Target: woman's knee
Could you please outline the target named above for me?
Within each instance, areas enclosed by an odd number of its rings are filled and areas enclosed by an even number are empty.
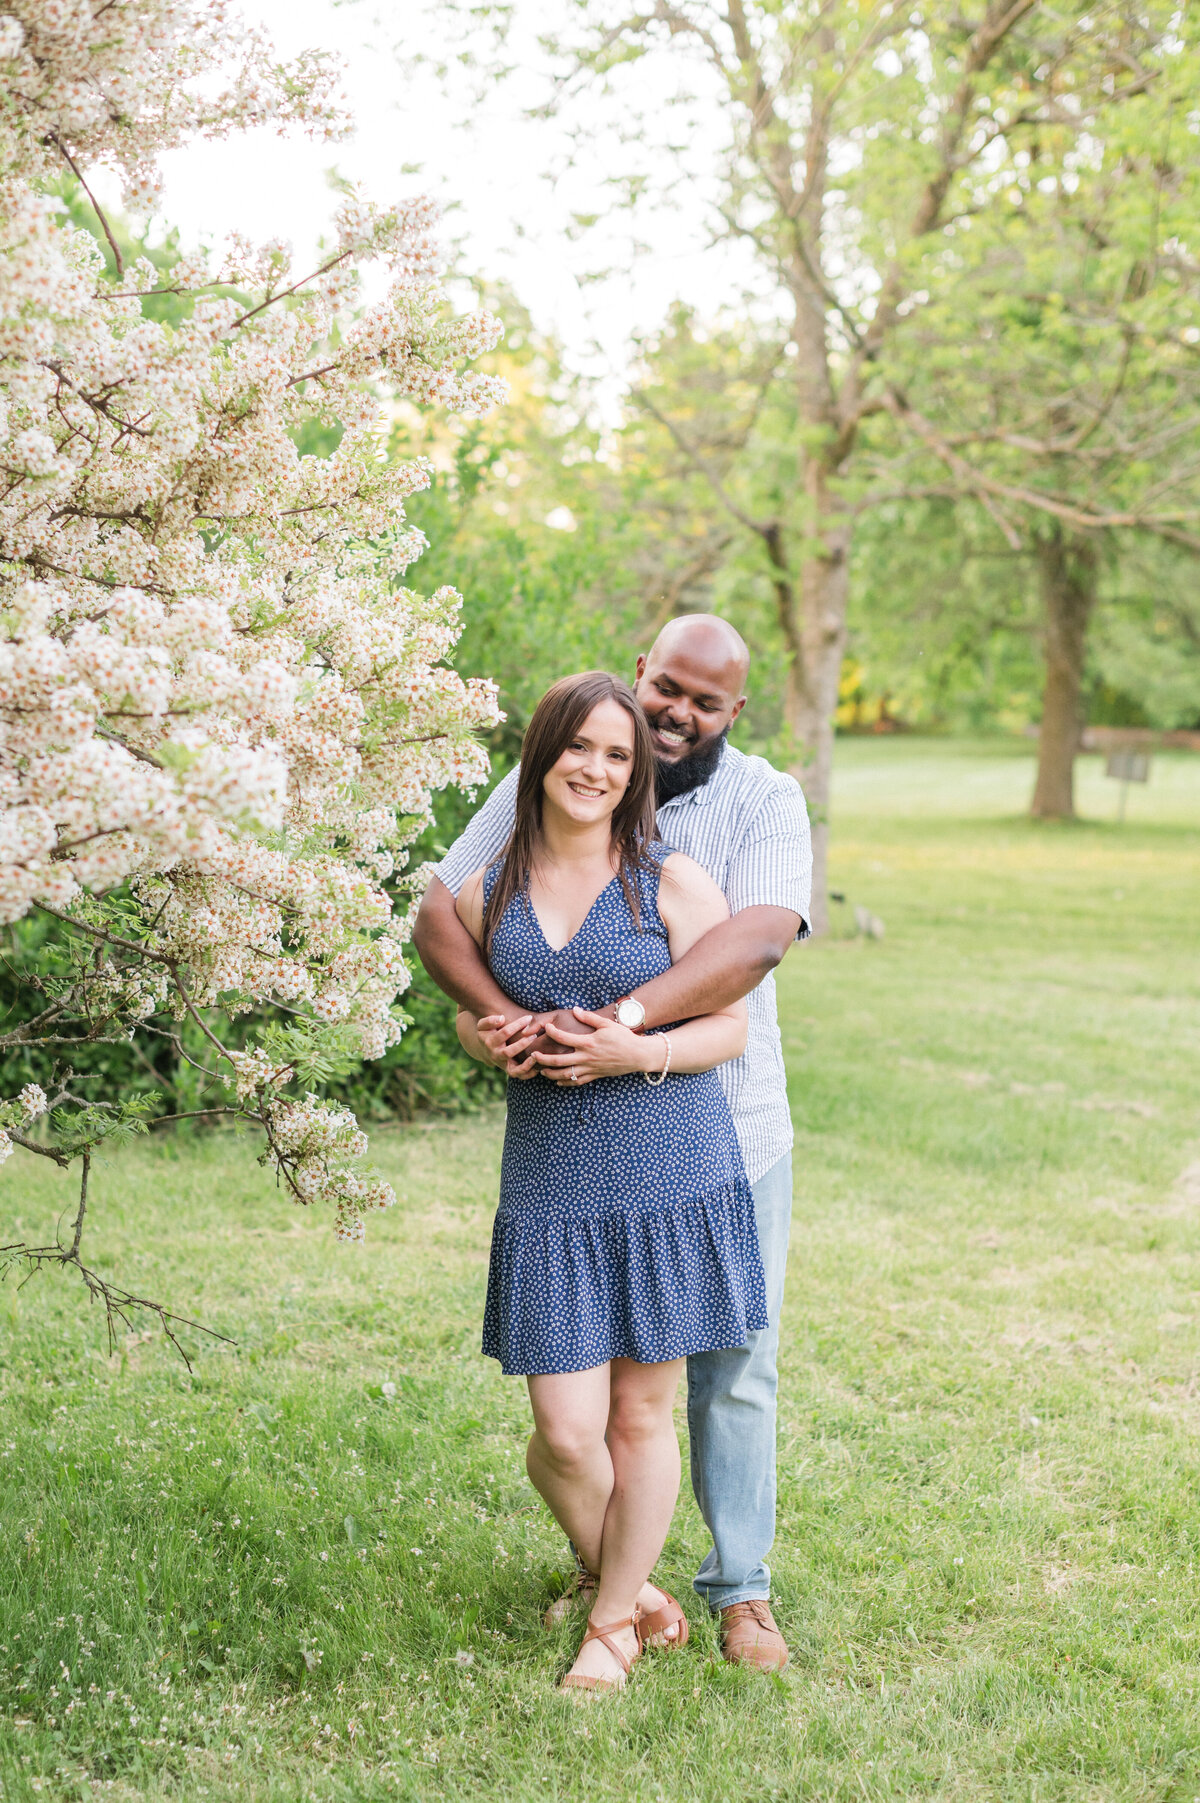
[[[611,1400],[607,1433],[609,1441],[618,1441],[626,1445],[642,1444],[654,1440],[667,1432],[673,1431],[672,1405],[670,1399],[659,1396],[616,1390]]]
[[[603,1448],[603,1435],[587,1423],[565,1417],[556,1418],[538,1420],[533,1438],[537,1445],[537,1450],[564,1474],[588,1468]]]

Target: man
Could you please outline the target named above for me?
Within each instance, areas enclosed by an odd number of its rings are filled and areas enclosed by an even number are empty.
[[[651,727],[657,763],[659,833],[666,843],[698,861],[724,890],[732,917],[706,934],[677,965],[608,1009],[638,1030],[691,1018],[748,997],[749,1035],[746,1053],[719,1069],[754,1195],[770,1325],[739,1349],[703,1353],[688,1360],[688,1418],[693,1489],[714,1542],[693,1585],[719,1618],[725,1659],[771,1672],[787,1665],[787,1646],[770,1610],[769,1550],[775,1533],[775,1435],[778,1337],[792,1205],[791,1130],[772,972],[794,940],[808,936],[812,851],[804,798],[794,779],[728,745],[727,733],[744,708],[749,652],[735,628],[714,615],[694,615],[671,621],[636,667],[636,692]],[[506,1057],[507,1040],[520,1041],[525,1014],[499,989],[455,910],[455,898],[469,874],[498,857],[511,831],[517,771],[505,778],[439,866],[422,902],[414,939],[425,968],[444,991],[478,1019],[500,1015],[505,1023],[484,1038],[495,1061],[513,1077],[536,1080],[536,1072]]]

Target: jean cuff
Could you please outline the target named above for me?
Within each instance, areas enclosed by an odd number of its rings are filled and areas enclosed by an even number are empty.
[[[723,1609],[738,1603],[750,1601],[770,1601],[770,1588],[760,1588],[734,1590],[714,1601],[709,1592],[697,1590],[697,1594],[707,1603],[711,1614],[716,1615]]]

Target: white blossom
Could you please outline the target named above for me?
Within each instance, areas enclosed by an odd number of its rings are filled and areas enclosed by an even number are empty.
[[[125,886],[140,913],[144,961],[94,975],[94,991],[130,1025],[165,1006],[222,1007],[235,1014],[278,1001],[355,1035],[362,1055],[376,1058],[395,1041],[408,928],[383,885],[403,863],[440,787],[479,784],[488,768],[476,734],[499,719],[494,685],[461,679],[446,663],[457,637],[460,599],[450,588],[426,597],[397,584],[426,541],[405,519],[405,500],[431,481],[427,462],[389,463],[382,451],[398,399],[478,413],[503,398],[503,383],[465,367],[501,335],[490,315],[451,316],[437,278],[436,206],[420,197],[383,209],[352,192],[341,203],[325,268],[295,272],[288,245],[231,239],[219,260],[189,251],[164,281],[190,299],[173,326],[147,316],[141,298],[164,278],[143,258],[111,280],[95,238],[70,224],[49,186],[71,168],[115,170],[132,210],[154,206],[159,152],[263,122],[336,135],[335,70],[317,53],[288,66],[221,0],[11,0],[0,33],[0,922],[13,922],[40,905],[70,912]],[[366,1143],[348,1111],[282,1094],[288,1069],[253,1049],[231,1058],[235,1096],[266,1125],[270,1152],[299,1201],[332,1200],[341,1237],[361,1237],[363,1212],[393,1199],[358,1167]],[[389,273],[386,297],[354,317],[360,263],[375,260]],[[297,432],[310,419],[344,428],[331,456],[300,455]],[[16,1128],[42,1093],[29,1085],[3,1118]]]
[[[32,1082],[25,1085],[19,1093],[17,1101],[27,1121],[31,1121],[45,1112],[47,1107],[47,1097],[40,1086]]]

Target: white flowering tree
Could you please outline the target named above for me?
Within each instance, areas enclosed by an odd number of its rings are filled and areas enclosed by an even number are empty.
[[[330,67],[317,55],[286,66],[217,0],[0,0],[0,851],[0,923],[39,913],[54,927],[35,1011],[0,1041],[55,1056],[55,1080],[0,1104],[0,1159],[19,1151],[73,1168],[80,1181],[72,1234],[52,1245],[3,1247],[5,1265],[72,1264],[113,1316],[149,1306],[170,1334],[173,1314],[106,1281],[82,1261],[90,1162],[98,1144],[145,1129],[155,1104],[91,1094],[72,1069],[72,1047],[149,1032],[166,1035],[226,1088],[216,1108],[257,1122],[268,1160],[296,1202],[331,1204],[339,1238],[362,1238],[364,1213],[394,1198],[361,1162],[367,1145],[353,1115],[305,1089],[347,1060],[380,1056],[399,1034],[412,885],[396,880],[439,786],[478,783],[487,767],[475,733],[498,719],[493,685],[462,680],[445,662],[456,639],[459,596],[447,588],[425,598],[402,584],[424,541],[405,521],[404,499],[430,479],[426,464],[388,462],[383,437],[397,397],[478,413],[502,397],[502,384],[464,368],[500,336],[490,316],[451,317],[437,279],[431,203],[418,199],[385,211],[346,197],[321,266],[297,279],[287,246],[232,243],[222,262],[188,254],[163,277],[143,258],[128,268],[90,185],[98,167],[118,171],[130,212],[154,206],[156,154],[188,140],[267,121],[329,135],[341,130]],[[114,283],[94,237],[68,222],[52,187],[72,175],[92,200],[115,262]],[[330,456],[300,455],[296,441],[309,421],[340,441]],[[361,264],[385,268],[386,298],[357,308]],[[149,319],[142,303],[153,292],[173,294],[175,325]],[[234,1039],[226,1023],[267,1007],[272,1022]]]

